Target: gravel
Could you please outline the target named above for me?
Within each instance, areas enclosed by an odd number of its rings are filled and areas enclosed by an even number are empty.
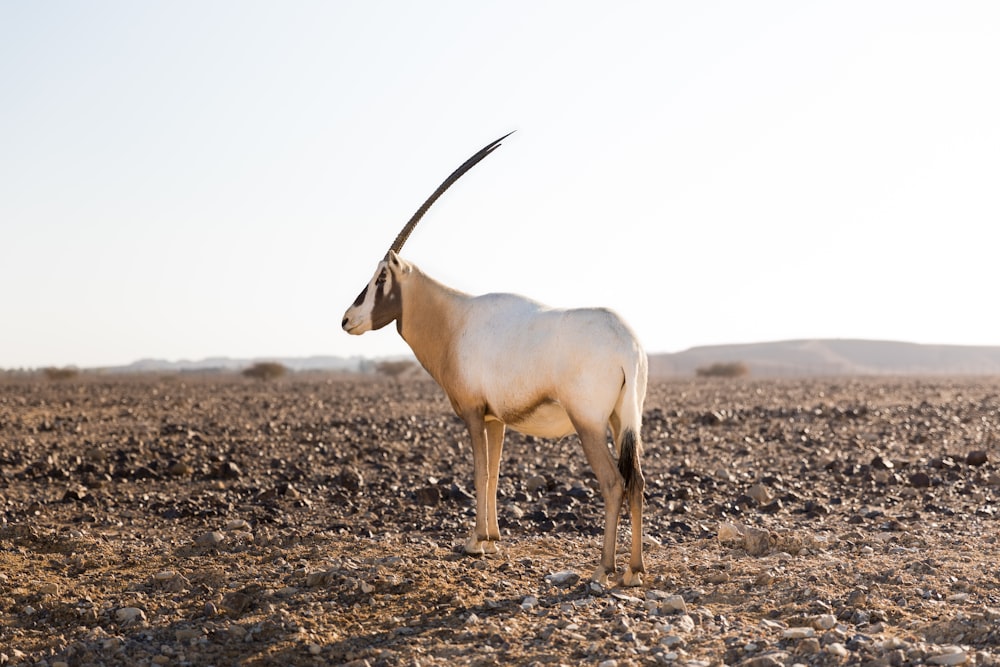
[[[1000,419],[1000,380],[932,378],[741,381],[660,381],[651,383],[644,420],[647,570],[642,589],[605,588],[587,581],[599,555],[603,523],[601,496],[574,437],[552,443],[509,433],[501,473],[498,507],[503,538],[499,555],[471,558],[460,553],[474,514],[469,440],[440,390],[432,382],[294,375],[271,383],[232,377],[85,377],[63,382],[4,380],[0,390],[0,665],[173,665],[282,664],[414,665],[836,665],[995,665],[1000,661],[1000,579],[997,520],[1000,485],[995,435]],[[627,549],[628,521],[622,520],[619,566]]]

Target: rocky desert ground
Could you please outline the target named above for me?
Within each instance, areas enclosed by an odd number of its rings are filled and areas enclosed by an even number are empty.
[[[1000,663],[1000,572],[998,538],[1000,379],[669,380],[652,382],[644,411],[647,572],[642,588],[601,587],[586,581],[598,558],[604,507],[576,440],[542,441],[509,434],[500,480],[501,553],[475,558],[459,552],[472,522],[471,453],[465,432],[439,389],[429,381],[291,375],[268,383],[234,376],[80,377],[63,380],[6,379],[0,387],[0,665],[602,665],[991,665]],[[622,518],[619,564],[623,568],[629,527]]]

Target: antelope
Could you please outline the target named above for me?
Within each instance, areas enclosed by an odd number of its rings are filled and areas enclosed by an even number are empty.
[[[343,316],[342,329],[355,336],[393,323],[420,363],[444,390],[456,414],[464,421],[472,441],[476,506],[475,524],[463,550],[468,554],[496,554],[499,537],[496,503],[499,468],[506,427],[534,437],[557,439],[576,433],[598,481],[606,512],[601,560],[590,579],[605,585],[614,573],[617,530],[623,503],[627,497],[631,523],[631,551],[629,563],[619,582],[625,586],[639,586],[644,568],[642,549],[643,476],[641,469],[641,418],[647,383],[647,358],[633,331],[615,312],[602,308],[563,310],[548,307],[520,295],[497,293],[473,296],[441,284],[398,255],[417,223],[431,206],[455,181],[498,147],[509,134],[485,146],[451,174],[405,224],[369,282]],[[612,453],[606,436],[610,429],[617,458]]]

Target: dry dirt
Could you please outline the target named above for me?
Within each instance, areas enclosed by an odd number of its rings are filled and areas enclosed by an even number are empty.
[[[0,385],[0,665],[244,665],[285,664],[419,665],[677,665],[1000,664],[1000,572],[997,537],[1000,472],[994,435],[1000,423],[1000,379],[848,379],[776,381],[673,381],[652,383],[645,408],[647,571],[644,587],[604,589],[585,581],[598,557],[604,510],[575,438],[554,442],[508,435],[500,483],[501,554],[477,559],[458,552],[472,522],[471,453],[463,427],[432,383],[292,376],[276,382],[176,377],[160,378],[82,378],[61,382],[15,380]],[[619,566],[623,567],[629,526],[622,520]]]

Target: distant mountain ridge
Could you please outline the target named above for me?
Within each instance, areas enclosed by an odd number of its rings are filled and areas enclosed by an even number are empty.
[[[741,362],[749,368],[751,376],[766,377],[869,375],[1000,375],[1000,346],[931,345],[891,341],[848,339],[804,339],[759,343],[695,347],[678,353],[650,355],[650,376],[693,376],[697,369],[709,366],[714,363]]]
[[[653,353],[649,355],[651,377],[691,377],[700,369],[716,363],[741,362],[748,367],[752,377],[787,377],[865,375],[1000,375],[1000,346],[929,345],[903,342],[853,339],[803,339],[759,343],[701,346],[675,353]],[[203,372],[220,371],[237,372],[259,361],[275,361],[294,371],[372,372],[376,360],[361,357],[312,356],[308,357],[268,357],[246,358],[214,357],[195,361],[144,359],[125,366],[104,369],[105,372],[137,373],[144,372]]]

